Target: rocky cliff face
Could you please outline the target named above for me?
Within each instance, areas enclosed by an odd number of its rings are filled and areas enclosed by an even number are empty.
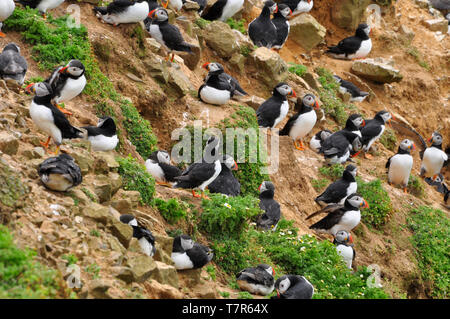
[[[186,40],[195,46],[194,55],[176,56],[174,64],[164,62],[165,54],[158,44],[148,37],[140,25],[112,27],[99,22],[92,13],[91,1],[81,1],[81,23],[86,26],[93,54],[103,74],[108,77],[117,92],[130,101],[151,125],[160,149],[170,149],[174,144],[170,136],[174,129],[193,124],[193,120],[202,120],[205,128],[215,126],[235,112],[236,105],[247,105],[256,109],[263,100],[269,97],[273,86],[280,81],[287,81],[300,96],[310,91],[322,99],[320,105],[326,104],[317,67],[325,68],[370,92],[370,97],[353,109],[343,109],[344,114],[358,112],[370,119],[380,109],[390,110],[402,125],[413,129],[426,138],[438,127],[447,144],[450,138],[450,121],[448,101],[450,55],[448,35],[431,20],[442,19],[438,14],[410,1],[399,1],[381,8],[381,23],[373,29],[373,49],[369,57],[373,59],[383,58],[388,67],[399,71],[395,76],[388,72],[380,72],[390,80],[381,80],[378,71],[361,66],[362,62],[334,60],[323,54],[326,47],[351,34],[359,21],[368,19],[364,9],[368,1],[339,1],[325,0],[317,3],[311,12],[293,19],[292,33],[284,48],[278,53],[262,48],[255,49],[247,37],[223,23],[204,23],[195,11],[171,12],[171,21],[179,26]],[[77,141],[64,144],[63,150],[74,156],[83,173],[83,183],[66,194],[48,191],[39,181],[35,168],[48,156],[38,142],[45,138],[33,124],[28,112],[30,97],[0,81],[0,222],[9,226],[18,245],[36,250],[38,261],[60,271],[66,280],[73,274],[68,271],[70,264],[79,266],[81,285],[74,290],[79,298],[204,298],[239,297],[238,291],[228,285],[230,276],[213,263],[217,276],[205,268],[201,270],[177,272],[170,259],[173,238],[167,234],[178,229],[188,233],[197,226],[195,221],[181,221],[175,225],[168,224],[155,207],[142,204],[139,193],[125,189],[115,157],[131,154],[141,163],[145,160],[132,144],[130,134],[124,130],[121,151],[105,154],[92,152],[88,143]],[[388,143],[377,143],[374,160],[357,160],[360,178],[366,183],[380,177],[391,199],[392,207],[389,220],[381,229],[375,230],[362,222],[355,232],[356,266],[380,265],[385,289],[392,297],[430,297],[428,286],[421,279],[410,238],[413,233],[404,226],[411,208],[426,205],[441,209],[442,196],[423,182],[423,195],[403,194],[401,190],[387,184],[384,166],[387,158],[394,154],[396,148]],[[313,234],[304,219],[318,208],[313,200],[321,191],[316,182],[327,177],[318,172],[324,160],[311,150],[296,151],[288,137],[280,137],[279,170],[269,176],[277,188],[275,198],[281,204],[283,217],[294,222],[300,234]],[[220,62],[228,73],[236,77],[250,96],[220,107],[204,104],[196,96],[205,74],[201,64],[213,61]],[[131,212],[156,235],[158,253],[152,258],[142,254],[129,226],[119,223],[118,215]],[[76,125],[94,124],[97,113],[90,96],[83,95],[66,105],[75,115],[70,119]],[[201,204],[185,191],[168,189],[157,185],[155,196],[164,199],[177,198],[189,202],[201,212]],[[340,125],[336,109],[318,113],[318,122],[312,133],[324,128],[337,129]],[[24,41],[20,34],[12,31],[0,41],[1,48],[12,40],[20,45],[24,56],[29,57],[33,54],[30,44]],[[391,132],[392,138],[398,142],[407,137],[421,143],[410,130],[394,127]],[[245,20],[244,27],[259,13],[258,7],[246,5],[241,15]],[[28,79],[47,75],[34,60],[28,58],[30,65]],[[292,63],[304,65],[308,70],[299,74],[289,71]],[[418,175],[420,164],[419,154],[415,152],[413,174]],[[64,15],[68,3],[53,12],[55,16]],[[208,245],[206,237],[199,232],[199,240]],[[124,123],[129,119],[123,114],[119,117]],[[447,169],[444,173],[448,180],[450,175]],[[259,6],[259,1],[247,1]]]

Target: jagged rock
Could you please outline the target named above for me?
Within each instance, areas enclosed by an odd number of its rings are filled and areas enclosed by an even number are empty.
[[[346,28],[351,30],[355,30],[360,22],[361,22],[367,7],[371,2],[370,0],[334,0],[331,11],[331,18],[334,24],[342,28]]]
[[[196,2],[187,0],[183,5],[183,8],[187,11],[198,11],[200,9],[200,5]]]
[[[178,278],[177,271],[175,267],[171,265],[168,265],[162,262],[156,261],[155,264],[156,264],[156,268],[154,270],[151,274],[150,278],[155,280],[162,284],[167,284],[172,286],[178,289],[179,287],[179,283]]]
[[[318,82],[315,77],[314,77],[312,73],[308,72],[306,72],[306,73],[302,75],[302,78],[307,84],[310,88],[318,92],[320,87]]]
[[[232,65],[238,68],[238,69],[241,73],[245,73],[245,65],[246,57],[245,57],[242,55],[237,53],[233,54],[233,55],[229,61],[231,65]]]
[[[146,58],[143,61],[144,66],[148,73],[156,80],[164,84],[168,83],[169,77],[169,72],[167,67],[163,60],[159,57],[154,55],[151,55]]]
[[[95,299],[111,299],[111,296],[106,292],[112,287],[111,283],[105,281],[101,279],[93,279],[89,284],[89,295]]]
[[[148,279],[156,268],[156,264],[154,260],[150,257],[145,255],[136,255],[128,257],[127,265],[130,269],[133,275],[133,281],[138,282],[142,282]]]
[[[195,43],[190,43],[192,52],[191,54],[185,53],[187,54],[183,54],[183,57],[185,65],[191,70],[195,70],[201,58],[201,49],[199,45]]]
[[[19,140],[17,137],[10,133],[5,131],[1,131],[0,134],[0,150],[4,153],[9,155],[13,155],[17,154],[19,146]]]
[[[126,252],[126,250],[116,237],[112,236],[108,236],[107,238],[107,242],[109,245],[111,250],[115,252],[120,252],[118,253],[125,254]]]
[[[301,97],[301,91],[308,90],[306,91],[310,91],[311,89],[307,82],[301,77],[298,76],[298,75],[291,73],[290,72],[288,79],[290,81],[294,83],[294,86],[298,88],[299,92],[297,92],[298,91],[294,89],[298,95],[300,94]]]
[[[67,195],[73,198],[79,204],[83,206],[84,206],[90,203],[91,201],[87,196],[82,190],[77,188],[72,188],[74,189],[70,189],[67,193]]]
[[[190,288],[194,287],[200,284],[201,282],[201,274],[202,270],[201,268],[199,269],[190,269],[182,270],[178,271],[179,278],[183,283],[182,287],[183,286]]]
[[[130,241],[131,240],[133,235],[133,231],[132,227],[119,221],[120,220],[113,219],[108,227],[111,232],[120,242],[125,248],[128,248]]]
[[[122,189],[119,189],[119,190],[113,197],[110,202],[111,206],[117,210],[122,214],[130,213],[131,211],[137,207],[140,202],[141,198],[140,193],[137,191],[126,191]]]
[[[97,203],[90,203],[88,207],[81,209],[81,213],[83,216],[91,218],[96,221],[105,224],[109,221],[107,220],[112,220],[112,217],[110,213],[108,208]]]
[[[426,26],[429,30],[434,31],[434,32],[439,31],[445,34],[446,33],[448,32],[448,21],[445,19],[433,19],[429,20],[426,20],[422,21],[422,24]]]
[[[427,0],[415,0],[415,3],[421,8],[428,8],[429,4],[429,1]]]
[[[115,209],[113,207],[109,206],[109,211],[111,215],[112,215],[115,220],[120,220],[120,218],[121,214]]]
[[[14,171],[0,157],[0,224],[5,224],[10,212],[16,208],[23,204],[22,197],[29,192],[29,188],[23,183],[21,178],[19,174]]]
[[[111,195],[114,195],[122,186],[123,181],[121,176],[120,175],[120,174],[114,172],[110,172],[108,175],[108,179],[110,183],[111,187]]]
[[[241,98],[241,101],[256,110],[256,109],[266,100],[262,98],[254,95],[250,96],[246,96]]]
[[[391,62],[381,58],[377,58],[375,59],[367,59],[354,61],[351,68],[352,72],[358,75],[363,78],[376,82],[383,83],[400,82],[404,76],[399,73],[401,72],[393,67]]]
[[[142,250],[138,240],[139,239],[132,237],[127,248],[128,251],[138,253],[142,253]]]
[[[97,174],[106,174],[110,171],[117,171],[120,165],[119,164],[115,159],[113,154],[108,152],[96,152],[94,156],[94,164],[93,162],[94,172]]]
[[[75,160],[75,161],[80,168],[83,176],[87,174],[91,171],[93,167],[94,161],[93,157],[91,156],[89,152],[83,149],[79,149],[75,152],[72,152],[71,155]]]
[[[127,71],[126,76],[132,80],[132,81],[137,82],[143,83],[144,81],[142,79],[130,72],[128,72]]]
[[[159,250],[161,250],[165,252],[166,254],[170,256],[172,252],[173,248],[173,243],[174,239],[172,237],[159,235],[160,234],[153,234],[155,238],[155,241],[160,248]]]
[[[295,42],[301,46],[306,50],[309,51],[315,47],[324,40],[326,34],[326,30],[315,18],[308,14],[300,14],[289,21],[290,27],[289,39]]]
[[[189,93],[189,91],[193,89],[192,85],[189,79],[184,73],[184,72],[180,70],[173,67],[172,66],[169,70],[169,74],[170,74],[168,83],[175,92],[179,97],[182,97]]]
[[[411,43],[415,36],[415,34],[410,28],[405,25],[401,25],[399,30],[400,34],[404,39],[405,42],[407,43]]]
[[[161,47],[162,47],[160,43],[158,42],[153,38],[146,38],[146,43],[149,47],[152,52],[156,54],[162,53],[161,52]]]
[[[217,299],[218,297],[218,293],[214,286],[211,285],[207,283],[195,288],[195,291],[193,291],[196,297],[202,299]]]
[[[145,290],[146,288],[146,293],[147,297],[153,299],[157,298],[166,299],[180,299],[184,298],[184,295],[177,289],[169,285],[164,285],[159,283],[159,282],[150,279],[145,283],[144,284]]]
[[[115,267],[112,267],[112,271],[115,276],[116,277],[124,281],[128,284],[132,283],[134,280],[134,276],[132,270],[128,267],[119,266]]]
[[[260,47],[251,53],[252,60],[256,67],[257,72],[256,74],[259,79],[266,83],[269,87],[273,87],[280,82],[285,81],[289,75],[288,70],[287,64],[282,60],[278,53],[274,52],[269,49],[264,47]]]
[[[204,39],[207,45],[208,46],[217,53],[220,57],[228,59],[235,53],[239,52],[240,49],[238,41],[236,39],[235,34],[229,25],[223,22],[219,21],[213,21],[206,26],[204,30]]]

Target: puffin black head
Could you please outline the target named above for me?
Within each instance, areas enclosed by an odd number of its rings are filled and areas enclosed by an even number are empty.
[[[353,114],[351,115],[350,115],[346,122],[346,124],[345,128],[350,131],[355,131],[361,129],[359,128],[365,126],[365,122],[363,118],[362,118],[360,114]]]
[[[287,83],[282,82],[278,84],[277,85],[273,90],[273,95],[276,96],[280,96],[285,98],[288,97],[296,97],[296,93],[295,92]]]
[[[116,134],[116,126],[114,120],[110,117],[101,117],[98,122],[97,127],[101,128],[108,133]]]
[[[375,116],[375,118],[384,122],[385,123],[389,122],[392,118],[392,116],[388,111],[384,110],[383,111],[379,111]]]
[[[51,96],[53,93],[53,91],[51,87],[48,83],[44,82],[38,82],[40,83],[31,84],[25,89],[26,91],[34,94],[38,97],[42,97]]]
[[[292,285],[293,287],[298,280],[299,279],[295,276],[291,275],[284,275],[278,279],[275,283],[275,289],[277,290],[277,294],[284,294]]]
[[[193,248],[194,246],[194,242],[191,238],[190,236],[184,234],[179,236],[178,236],[174,239],[173,246],[173,251],[176,252],[180,252],[189,250]]]
[[[400,144],[399,147],[398,152],[404,151],[401,153],[409,153],[414,150],[415,150],[415,146],[414,142],[408,139],[404,139]]]
[[[157,163],[162,163],[170,165],[171,163],[171,161],[170,156],[168,152],[164,150],[157,150],[159,151],[155,151],[149,156],[149,160],[150,159]]]
[[[302,98],[301,109],[299,110],[304,110],[305,108],[308,110],[312,109],[313,107],[317,110],[319,109],[319,105],[316,98],[313,94],[307,94]]]
[[[7,51],[9,51],[7,50],[16,52],[20,54],[20,49],[17,44],[16,44],[12,42],[10,43],[4,47],[3,52]]]
[[[432,145],[435,146],[441,146],[443,141],[443,137],[442,136],[439,132],[435,131],[432,135],[428,140],[428,142],[432,142]]]
[[[275,187],[272,182],[268,181],[263,181],[259,187],[258,189],[260,193],[261,194],[265,192],[269,192],[273,194],[274,194],[275,188]]]
[[[337,243],[344,244],[348,245],[353,243],[353,239],[351,235],[351,234],[344,230],[340,230],[342,231],[337,232],[335,236],[335,239]]]
[[[371,33],[371,28],[368,24],[364,23],[360,23],[362,24],[359,24],[355,33],[355,37],[356,36],[363,39],[368,39]]]
[[[212,63],[206,63],[201,66],[210,72],[209,73],[219,74],[224,72],[224,70],[223,66],[219,63],[215,62],[210,62]]]
[[[238,170],[238,166],[234,159],[230,156],[226,154],[223,158],[223,162],[228,169],[233,170]]]
[[[149,12],[148,17],[152,18],[150,19],[155,19],[160,22],[166,21],[169,19],[168,14],[168,13],[165,9],[161,8],[157,8]]]
[[[334,133],[330,132],[332,131],[325,129],[327,130],[324,130],[320,131],[316,137],[320,139],[322,141],[323,141]]]
[[[59,70],[59,73],[63,74],[67,74],[74,77],[78,77],[82,76],[85,72],[85,68],[82,62],[78,60],[71,60],[67,65]]]
[[[369,205],[365,199],[360,195],[356,193],[355,193],[348,196],[345,201],[345,207],[350,208],[348,209],[353,209],[358,208],[356,209],[365,208],[369,208]]]
[[[333,75],[334,80],[338,83],[341,83],[342,79],[342,78],[336,75]]]
[[[266,2],[265,0],[264,7],[269,8],[271,14],[276,13],[278,10],[278,6],[276,2],[275,4],[275,2],[271,0],[267,0]]]
[[[278,6],[278,10],[277,15],[281,15],[285,18],[287,18],[292,15],[292,10],[290,9],[288,5],[284,4],[279,4]]]
[[[119,218],[122,223],[127,224],[131,226],[137,227],[138,225],[137,221],[133,215],[129,214],[124,214],[119,217],[121,218]]]
[[[356,177],[358,168],[357,167],[357,166],[351,164],[349,165],[345,168],[344,173],[346,172],[350,173],[353,177],[354,178]]]
[[[274,276],[275,274],[275,272],[272,267],[266,264],[260,264],[256,267],[259,268],[260,268],[260,269],[265,271],[271,275]]]

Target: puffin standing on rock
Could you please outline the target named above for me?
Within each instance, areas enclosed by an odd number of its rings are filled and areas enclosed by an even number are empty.
[[[209,21],[217,20],[225,22],[230,18],[234,16],[242,8],[244,4],[244,0],[217,0],[210,8],[208,11],[202,14],[202,18],[206,20],[211,20]]]
[[[198,94],[200,100],[208,104],[221,105],[225,104],[235,95],[242,96],[247,94],[241,87],[236,79],[224,72],[223,66],[221,64],[213,62],[214,63],[205,63],[202,67],[208,70],[208,74],[203,85],[199,87]]]
[[[385,123],[389,123],[393,116],[387,111],[382,111],[378,112],[373,119],[365,121],[366,125],[361,128],[361,132],[363,148],[366,158],[370,159],[373,157],[368,153],[372,144],[381,137],[385,129]]]
[[[349,232],[359,224],[361,217],[360,208],[368,208],[369,206],[367,202],[359,195],[355,193],[346,198],[344,205],[329,205],[322,209],[312,214],[305,219],[307,220],[321,213],[328,213],[328,215],[316,223],[308,227],[321,233],[327,233],[335,236],[339,231],[344,230]]]
[[[288,19],[292,14],[292,10],[285,4],[280,4],[278,7],[278,11],[274,14],[274,18],[270,21],[275,25],[277,33],[277,37],[272,47],[272,49],[276,50],[280,50],[283,46],[287,40],[290,30],[290,25]]]
[[[339,92],[343,94],[347,93],[347,92],[351,94],[350,102],[362,102],[369,94],[370,93],[361,90],[355,85],[351,82],[344,80],[335,74],[334,76],[333,76],[336,82],[340,85],[339,88]]]
[[[156,253],[155,239],[152,233],[147,229],[138,225],[136,218],[132,215],[128,214],[120,215],[120,221],[125,224],[130,225],[133,229],[133,237],[137,239],[142,250],[145,254],[151,257]]]
[[[343,205],[347,197],[357,191],[357,184],[355,178],[357,174],[357,167],[353,165],[348,165],[344,170],[342,178],[334,182],[328,186],[324,192],[314,199],[320,205],[325,206],[331,204],[336,204]]]
[[[325,52],[329,54],[333,57],[339,59],[361,59],[366,57],[370,52],[372,48],[372,42],[369,36],[371,32],[370,26],[365,23],[361,23],[363,24],[359,24],[354,36],[346,38],[342,40],[335,46],[328,47],[328,51]]]
[[[117,26],[123,23],[137,23],[145,20],[149,14],[150,11],[149,0],[115,0],[104,7],[94,7],[93,10],[98,18],[103,22]]]
[[[292,275],[288,274],[281,277],[277,280],[275,284],[275,288],[277,291],[277,297],[272,297],[272,299],[311,299],[314,293],[314,288],[312,284],[303,276],[296,275]]]
[[[292,11],[294,16],[304,12],[306,13],[310,11],[313,7],[314,3],[313,4],[313,0],[282,0],[281,3],[287,5]]]
[[[273,95],[268,99],[260,105],[256,112],[258,120],[258,125],[261,127],[272,129],[285,118],[289,110],[289,105],[287,97],[296,97],[296,93],[287,83],[281,82],[273,89]]]
[[[14,0],[2,0],[1,2],[0,0],[0,37],[4,37],[6,36],[1,30],[2,30],[3,22],[11,16],[14,11],[15,7],[15,5]]]
[[[82,182],[82,176],[80,167],[76,164],[74,159],[69,155],[64,153],[56,157],[52,157],[47,159],[38,166],[38,174],[45,187],[51,190],[56,191],[64,192],[78,185]]]
[[[85,137],[85,133],[71,125],[63,113],[51,103],[53,92],[49,84],[45,82],[38,83],[29,85],[26,89],[29,92],[35,93],[35,96],[32,101],[30,108],[30,116],[37,127],[49,135],[48,139],[45,143],[41,142],[47,151],[49,147],[50,139],[54,141],[57,146],[56,153],[57,156],[63,139],[72,139]]]
[[[274,289],[274,271],[272,267],[266,264],[261,264],[256,267],[247,268],[239,272],[236,276],[236,281],[240,289],[248,291],[253,294],[256,294],[264,296],[271,294]]]
[[[51,10],[56,8],[62,4],[65,0],[18,0],[17,2],[21,3],[25,8],[27,6],[33,9],[38,9],[39,13],[43,15],[44,19],[46,19],[46,14],[47,10]]]
[[[222,168],[218,152],[220,139],[212,135],[208,140],[204,151],[204,155],[201,162],[192,164],[179,176],[174,178],[177,182],[172,186],[175,188],[185,188],[192,189],[192,195],[195,197],[200,197],[205,199],[209,199],[204,193],[205,188],[215,180],[219,175]],[[194,189],[201,189],[201,196],[196,194]]]
[[[267,0],[264,4],[261,14],[248,25],[248,34],[254,45],[261,47],[266,47],[270,49],[277,40],[277,31],[275,26],[271,20],[271,14],[276,13],[278,9],[277,4],[271,0]]]
[[[218,177],[207,187],[211,193],[220,193],[229,196],[239,196],[241,186],[239,182],[233,174],[231,170],[237,170],[238,166],[232,157],[228,155],[224,155],[222,164],[222,168],[220,173]]]
[[[389,158],[385,166],[388,170],[388,180],[389,184],[400,184],[403,188],[404,192],[407,193],[407,188],[409,180],[410,174],[413,164],[413,158],[410,153],[411,151],[415,149],[415,145],[411,140],[405,139],[400,144],[398,149],[397,154]]]
[[[176,182],[175,177],[179,176],[182,174],[181,170],[177,167],[171,164],[171,161],[169,153],[163,150],[159,150],[152,153],[145,163],[146,168],[147,172],[151,174],[155,179],[157,184],[172,187],[172,183]]]
[[[114,121],[111,117],[103,117],[99,119],[97,126],[85,126],[81,128],[86,129],[87,133],[87,138],[91,144],[93,151],[111,151],[115,149],[119,141],[116,132],[116,125]]]
[[[174,238],[173,247],[171,258],[174,263],[177,270],[190,269],[194,269],[201,268],[213,259],[214,254],[210,248],[195,242],[187,235],[181,235]]]
[[[303,98],[301,104],[297,102],[296,104],[296,108],[299,108],[299,112],[295,115],[291,117],[285,125],[283,129],[279,133],[279,135],[289,135],[293,140],[294,145],[296,149],[301,150],[305,150],[302,140],[306,135],[310,133],[316,123],[317,119],[316,113],[314,109],[319,110],[319,105],[316,98],[313,94],[306,94]],[[295,143],[298,139],[300,142],[300,147]]]
[[[152,11],[147,15],[153,20],[145,26],[147,30],[153,38],[165,48],[169,53],[166,58],[168,62],[170,53],[173,55],[170,59],[170,62],[173,62],[175,53],[173,52],[185,52],[192,53],[191,45],[184,40],[182,35],[178,27],[169,23],[168,20],[168,12],[162,8],[158,8]]]
[[[338,231],[334,239],[333,244],[336,245],[336,249],[339,255],[341,255],[344,261],[349,269],[352,269],[352,263],[356,256],[356,253],[353,246],[353,239],[350,233],[346,231]]]
[[[274,194],[275,188],[273,184],[269,181],[265,181],[259,186],[259,190],[260,194],[259,197],[260,201],[259,206],[265,213],[261,214],[258,218],[257,222],[257,226],[266,230],[272,229],[271,230],[275,231],[278,223],[281,217],[281,211],[279,203],[274,199]]]
[[[329,130],[321,130],[312,137],[309,144],[311,149],[317,153],[319,153],[322,146],[322,142],[327,138],[332,135],[332,132]]]
[[[427,148],[423,154],[422,163],[420,172],[420,176],[431,177],[435,180],[444,165],[448,162],[449,158],[447,154],[442,150],[442,146],[443,138],[441,134],[434,131],[430,139],[428,139],[428,142],[432,142],[431,146]]]
[[[25,77],[28,67],[27,61],[25,59],[20,53],[20,48],[14,43],[9,43],[5,47],[0,55],[0,78],[6,80],[12,80],[16,82],[21,86],[24,82]]]

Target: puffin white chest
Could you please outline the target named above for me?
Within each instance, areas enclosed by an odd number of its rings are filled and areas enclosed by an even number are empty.
[[[353,249],[351,246],[347,246],[341,244],[336,246],[336,249],[339,255],[341,255],[348,268],[352,268],[353,255],[354,255]]]
[[[370,52],[372,48],[372,42],[370,38],[366,40],[362,40],[360,48],[357,50],[355,54],[352,54],[348,56],[351,59],[357,59],[366,57]]]
[[[151,24],[149,27],[149,32],[152,37],[153,38],[167,49],[167,47],[163,39],[163,36],[160,30],[159,25],[155,24]]]
[[[300,139],[307,135],[312,129],[316,123],[317,119],[317,116],[314,110],[311,110],[311,111],[301,114],[294,123],[292,128],[291,129],[289,134],[292,139],[297,140],[295,139]]]
[[[3,0],[1,1],[0,2],[0,22],[4,21],[5,20],[13,13],[15,6],[14,1],[12,0]]]
[[[119,141],[117,135],[114,135],[110,137],[102,135],[99,135],[95,136],[89,136],[88,139],[90,141],[92,148],[92,150],[97,151],[109,151],[115,149]]]
[[[229,18],[230,18],[236,14],[242,7],[244,3],[244,0],[227,0],[227,1],[222,11],[222,14],[219,20],[224,22]]]
[[[86,79],[84,75],[76,79],[68,78],[63,88],[60,93],[60,95],[55,98],[55,102],[58,103],[65,102],[69,101],[79,95],[83,90],[86,84]]]
[[[441,150],[435,147],[430,147],[425,150],[423,157],[422,166],[426,169],[425,176],[430,177],[435,176],[433,175],[439,174],[442,168],[444,161],[448,159],[447,155]]]
[[[390,182],[397,184],[401,184],[406,187],[408,183],[410,174],[413,164],[413,159],[411,155],[407,154],[397,154],[391,158],[389,168],[388,177]]]
[[[242,280],[237,280],[238,285],[242,290],[246,290],[250,292],[250,293],[257,294],[265,296],[271,293],[272,293],[273,289],[274,289],[274,285],[268,286],[266,286],[262,284],[249,283],[248,281]]]
[[[142,250],[145,254],[149,256],[153,256],[153,245],[144,237],[143,237],[139,239],[139,243]]]
[[[176,269],[181,269],[179,270],[186,269],[192,269],[194,266],[193,262],[191,260],[188,255],[184,252],[182,253],[174,252],[171,254],[171,258],[175,265]]]
[[[37,9],[41,12],[45,12],[48,10],[54,9],[55,8],[62,4],[65,0],[44,0],[40,2],[40,3],[37,7]]]
[[[200,95],[201,99],[207,103],[217,105],[221,105],[226,104],[229,100],[231,96],[231,95],[230,91],[226,90],[220,90],[210,86],[206,85],[200,90]]]
[[[293,13],[293,15],[296,15],[304,12],[308,12],[312,9],[313,5],[313,1],[312,0],[308,3],[306,0],[304,1],[300,1],[297,6]]]
[[[145,165],[148,173],[150,173],[156,180],[160,182],[164,182],[165,180],[165,176],[163,171],[159,165],[159,164],[155,162],[150,159],[148,159],[147,161],[146,159]]]
[[[54,122],[54,118],[51,110],[47,107],[43,105],[40,105],[32,101],[30,108],[30,115],[35,125],[41,130],[52,137],[57,144],[62,142],[62,136],[61,132]]]
[[[352,194],[356,193],[357,189],[357,183],[355,182],[351,182],[348,187],[346,192],[346,196],[338,203],[342,205],[343,205],[347,197]]]
[[[280,109],[280,113],[279,116],[275,119],[274,124],[272,127],[273,128],[285,118],[289,110],[289,105],[287,100],[282,102]]]
[[[219,160],[216,160],[214,163],[215,166],[214,167],[215,172],[214,172],[213,176],[201,184],[198,188],[203,191],[207,186],[215,180],[220,173],[222,168],[221,164]]]
[[[360,211],[359,210],[353,211],[346,211],[344,215],[342,217],[338,224],[334,225],[330,230],[331,234],[336,235],[336,233],[342,230],[349,232],[355,227],[359,224],[361,217]]]
[[[137,2],[133,5],[129,6],[125,11],[120,13],[111,15],[113,17],[115,23],[133,23],[143,21],[146,19],[149,13],[149,7],[147,1],[144,1],[140,3]]]

